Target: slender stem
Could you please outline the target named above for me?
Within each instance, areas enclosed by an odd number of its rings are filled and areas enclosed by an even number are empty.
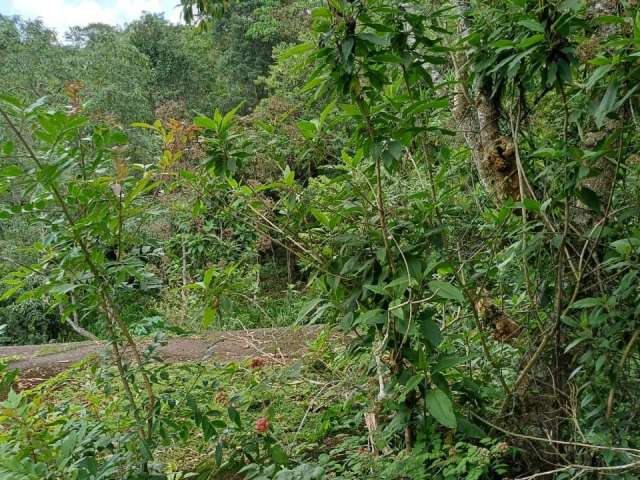
[[[636,329],[631,338],[627,344],[623,352],[622,356],[618,365],[618,372],[622,371],[627,359],[630,355],[633,349],[640,338],[640,328]],[[613,408],[616,384],[614,383],[611,388],[608,396],[606,417],[610,418]]]
[[[59,189],[53,181],[48,181],[47,184],[57,203],[61,209],[70,229],[74,241],[80,248],[88,268],[100,284],[99,293],[103,310],[107,318],[107,323],[116,323],[124,335],[140,368],[143,380],[148,397],[148,438],[151,439],[153,415],[155,399],[148,376],[144,370],[142,359],[136,344],[131,336],[127,326],[115,312],[108,290],[110,283],[105,274],[98,268],[91,255],[88,245],[76,229],[76,223],[67,206]],[[40,171],[44,171],[44,166],[31,146],[2,107],[0,107],[0,113]],[[135,412],[137,408],[123,369],[118,368],[123,385]],[[119,351],[114,341],[113,348],[116,359],[116,364],[121,363],[121,357]],[[146,439],[143,434],[142,439]]]
[[[381,163],[378,155],[375,159],[376,185],[376,200],[382,236],[386,254],[392,274],[395,272],[395,266],[391,251],[389,244],[389,237],[390,237],[386,220],[386,215],[382,192],[381,167]],[[375,136],[373,126],[366,105],[362,99],[359,96],[356,101],[361,113],[365,120],[368,135],[371,142],[373,144],[375,140]]]
[[[121,185],[118,194],[118,229],[117,250],[116,259],[119,263],[122,257],[123,243],[122,237],[123,239],[123,190]]]

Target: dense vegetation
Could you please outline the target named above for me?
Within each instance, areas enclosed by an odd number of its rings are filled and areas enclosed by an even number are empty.
[[[146,15],[122,29],[100,24],[70,29],[62,43],[41,23],[0,16],[0,277],[0,342],[8,345],[101,337],[110,346],[109,362],[85,361],[37,388],[17,393],[12,388],[17,373],[1,363],[0,477],[9,479],[72,478],[82,479],[151,478],[341,479],[637,478],[640,473],[639,381],[640,157],[636,111],[640,97],[640,13],[636,0],[530,0],[397,2],[393,0],[253,0],[247,1],[181,0],[186,26],[173,26],[158,16]],[[167,336],[256,327],[297,326],[308,322],[327,325],[303,358],[290,362],[260,357],[247,364],[163,364],[156,355]]]

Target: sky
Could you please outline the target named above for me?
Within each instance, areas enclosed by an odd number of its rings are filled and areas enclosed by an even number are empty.
[[[164,13],[165,18],[175,23],[179,21],[179,10],[176,6],[180,0],[0,0],[0,14],[7,15],[18,15],[29,19],[40,18],[47,26],[56,30],[60,39],[69,27],[78,25],[83,26],[90,23],[123,24],[138,18],[143,11],[154,13]]]

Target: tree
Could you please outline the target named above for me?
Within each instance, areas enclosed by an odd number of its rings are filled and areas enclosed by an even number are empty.
[[[213,91],[215,74],[211,42],[201,35],[194,35],[192,28],[173,26],[160,15],[147,14],[128,26],[126,32],[129,42],[148,58],[153,72],[153,100],[156,107],[167,101],[183,101],[189,110],[201,111],[210,109],[213,99],[210,92]]]

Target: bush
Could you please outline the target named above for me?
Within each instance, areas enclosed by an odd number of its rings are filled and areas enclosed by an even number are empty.
[[[4,305],[0,304],[0,326],[5,326],[0,332],[0,345],[13,345],[46,343],[52,340],[60,340],[68,337],[68,330],[59,320],[59,316],[51,311],[48,305],[42,300],[28,300],[23,302],[11,303]]]

